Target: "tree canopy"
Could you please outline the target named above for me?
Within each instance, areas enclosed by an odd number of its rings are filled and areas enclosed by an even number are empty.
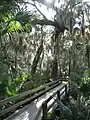
[[[78,98],[80,101],[81,108],[83,108],[82,105],[84,102],[84,109],[89,112],[88,107],[90,103],[90,2],[83,0],[50,0],[52,1],[46,0],[6,0],[1,0],[0,3],[0,99],[4,99],[11,96],[17,95],[17,94],[34,88],[51,81],[57,80],[58,78],[69,77],[72,89],[71,94],[73,101],[75,106]],[[77,117],[81,117],[82,120],[87,116],[87,120],[89,120],[90,115],[88,116],[84,111],[84,117],[81,116],[82,110],[78,108],[77,113]],[[78,110],[80,110],[80,114],[78,114]],[[79,118],[76,119],[79,120]]]

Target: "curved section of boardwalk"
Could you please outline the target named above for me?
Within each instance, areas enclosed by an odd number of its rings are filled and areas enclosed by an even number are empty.
[[[44,101],[46,100],[54,93],[59,89],[66,84],[67,84],[67,82],[63,82],[62,84],[57,87],[56,87],[45,94],[39,98],[29,104],[23,108],[19,110],[18,110],[13,114],[9,117],[3,120],[34,120],[37,112]],[[48,104],[50,105],[54,100],[56,97],[56,95],[54,98],[50,100]],[[65,90],[63,88],[61,92]]]

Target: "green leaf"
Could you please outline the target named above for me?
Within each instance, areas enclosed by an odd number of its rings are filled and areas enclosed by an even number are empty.
[[[19,79],[19,77],[16,77],[15,81],[16,83],[20,82]]]
[[[32,27],[31,24],[27,23],[26,25],[25,23],[25,29],[27,32],[31,32],[32,31]]]
[[[22,24],[21,26],[20,22],[16,21],[11,21],[9,25],[8,30],[10,32],[21,30],[22,30]]]
[[[6,92],[8,95],[12,95],[12,93],[7,86],[6,91]]]
[[[0,20],[6,22],[10,21],[12,17],[12,13],[10,12],[6,12],[3,14],[4,13],[0,13]]]
[[[26,75],[23,71],[20,76],[21,80],[21,82],[24,82]]]
[[[15,96],[17,94],[16,89],[16,85],[15,84],[11,84],[11,86],[8,86],[6,89],[6,93],[11,96]]]

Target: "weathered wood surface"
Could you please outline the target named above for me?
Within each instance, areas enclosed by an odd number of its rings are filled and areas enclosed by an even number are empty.
[[[11,114],[10,113],[15,111],[15,110],[19,108],[23,105],[23,106],[33,101],[47,92],[60,84],[62,83],[58,80],[56,81],[54,81],[41,86],[35,89],[27,91],[17,95],[17,96],[10,97],[10,98],[3,100],[0,101],[0,106],[3,107],[1,106],[5,106],[9,105],[10,106],[3,108],[5,109],[0,110],[0,119],[2,119],[7,116]],[[10,105],[10,101],[11,103],[12,101],[12,105]],[[48,87],[48,89],[44,89],[47,87]]]
[[[56,95],[57,90],[60,90],[60,93],[65,93],[62,91],[65,91],[65,88],[64,88],[65,84],[66,84],[68,83],[63,83],[61,84],[58,86],[57,86],[53,89],[49,91],[46,92],[48,93],[46,93],[40,97],[39,96],[38,100],[35,100],[28,105],[21,109],[15,112],[14,114],[4,120],[40,120],[42,111],[42,107],[41,107],[43,102],[47,100],[48,104],[47,105],[47,109],[50,110],[50,108],[55,104],[55,100],[57,97],[57,93]],[[54,98],[53,100],[52,97],[49,96],[53,96]],[[48,89],[47,87],[46,89]],[[61,89],[62,87],[63,89]]]
[[[42,91],[35,95],[26,99],[15,104],[5,109],[0,112],[0,116],[2,116],[6,114],[7,113],[8,113],[22,105],[28,102],[29,102],[29,103],[33,101],[39,97],[43,95],[51,89],[52,89],[57,86],[61,84],[59,83],[58,83],[54,85],[43,91]]]
[[[34,89],[30,90],[27,91],[12,97],[5,99],[0,101],[0,106],[3,104],[7,104],[9,102],[21,99],[21,98],[26,96],[29,95],[37,93],[40,91],[44,90],[47,86],[51,86],[59,82],[59,80],[55,81],[54,81],[46,84]]]

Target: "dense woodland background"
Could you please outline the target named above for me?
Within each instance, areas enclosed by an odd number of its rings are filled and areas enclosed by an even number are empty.
[[[52,0],[51,2],[43,0],[1,0],[0,3],[0,99],[4,99],[8,97],[16,95],[24,91],[26,91],[39,86],[48,82],[64,77],[69,77],[71,82],[73,91],[72,90],[72,95],[74,98],[74,103],[77,107],[75,108],[80,110],[76,113],[78,114],[77,120],[90,120],[90,2],[85,1],[81,0]],[[52,13],[52,17],[48,19],[48,16]],[[44,12],[46,11],[47,11],[48,15]],[[45,11],[43,9],[41,8],[45,8]]]

